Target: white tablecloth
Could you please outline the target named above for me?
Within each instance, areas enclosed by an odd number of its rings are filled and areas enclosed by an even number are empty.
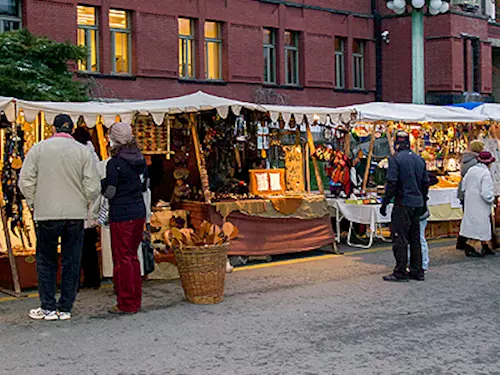
[[[393,207],[393,204],[389,204],[387,208],[387,216],[382,216],[380,213],[381,204],[375,204],[371,205],[365,204],[346,204],[344,200],[333,198],[327,198],[328,205],[341,213],[344,218],[351,222],[362,224],[369,225],[371,231],[375,231],[377,223],[382,224],[386,224],[391,222],[391,215]]]
[[[430,189],[428,195],[429,199],[428,202],[428,206],[434,206],[444,204],[450,204],[451,208],[461,208],[461,204],[457,197],[457,188],[441,188],[437,189]]]

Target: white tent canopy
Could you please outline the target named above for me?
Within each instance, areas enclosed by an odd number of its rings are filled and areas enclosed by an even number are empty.
[[[272,122],[277,122],[280,114],[281,114],[285,123],[289,122],[292,114],[297,122],[297,123],[301,123],[304,117],[306,117],[307,121],[312,124],[316,119],[319,123],[326,124],[329,116],[332,121],[336,121],[339,117],[344,121],[348,121],[353,111],[352,108],[338,108],[316,107],[295,106],[291,106],[269,105],[265,104],[261,106],[270,114]]]
[[[98,115],[102,116],[105,124],[108,128],[115,120],[116,116],[120,116],[122,121],[129,122],[131,121],[135,113],[151,114],[154,120],[157,124],[161,124],[166,114],[192,113],[216,109],[221,117],[226,118],[230,108],[235,114],[239,114],[242,108],[247,108],[253,110],[263,110],[258,105],[215,96],[200,91],[195,93],[179,97],[159,100],[137,101],[113,103],[95,102],[85,102],[81,103],[69,102],[38,102],[18,100],[18,107],[23,109],[26,120],[32,122],[39,113],[43,111],[47,122],[51,123],[56,115],[62,113],[69,114],[75,122],[81,115],[88,120],[87,124],[91,127]]]
[[[391,121],[414,122],[481,122],[490,120],[487,116],[463,108],[457,107],[395,103],[377,102],[361,104],[336,109],[339,111],[356,110],[358,113],[358,121]]]
[[[494,121],[500,121],[500,104],[494,103],[486,103],[474,108],[471,112],[478,114],[483,115]]]
[[[81,115],[86,119],[86,123],[90,126],[94,125],[98,116],[102,116],[105,126],[110,127],[118,115],[125,122],[131,122],[133,117],[136,113],[151,114],[156,124],[161,124],[165,116],[169,114],[192,113],[211,110],[217,110],[221,117],[227,118],[230,109],[236,115],[240,114],[242,108],[264,112],[269,112],[271,119],[276,122],[281,114],[286,124],[293,115],[298,123],[302,123],[304,116],[311,125],[316,121],[320,123],[327,123],[329,117],[332,122],[349,120],[355,110],[358,114],[357,120],[362,121],[392,121],[415,122],[478,122],[487,121],[491,118],[500,119],[500,105],[488,104],[482,106],[473,111],[457,107],[407,104],[376,102],[337,108],[293,106],[262,105],[240,101],[212,95],[199,91],[198,92],[179,97],[157,100],[106,103],[102,102],[41,102],[18,100],[11,98],[0,97],[0,109],[4,109],[10,121],[15,120],[14,102],[17,101],[17,109],[23,109],[25,118],[29,122],[33,122],[38,114],[43,111],[47,122],[52,123],[55,116],[61,113],[68,113],[76,122]],[[497,113],[495,116],[480,112],[491,109]]]
[[[16,115],[15,113],[14,98],[0,96],[0,111],[4,111],[8,119],[11,120],[15,119]]]

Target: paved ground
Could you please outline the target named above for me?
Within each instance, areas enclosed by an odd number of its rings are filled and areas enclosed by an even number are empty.
[[[431,269],[425,282],[390,284],[382,281],[381,276],[389,272],[393,262],[391,252],[377,249],[293,264],[237,271],[228,277],[226,299],[221,305],[199,306],[184,303],[179,282],[149,283],[145,286],[144,312],[128,317],[109,316],[104,312],[113,302],[112,288],[80,293],[73,320],[69,322],[33,322],[26,318],[26,310],[37,305],[37,299],[10,301],[0,298],[0,374],[101,374],[105,375],[196,374],[485,374],[500,374],[500,347],[499,300],[500,257],[468,260],[445,241],[433,243]]]

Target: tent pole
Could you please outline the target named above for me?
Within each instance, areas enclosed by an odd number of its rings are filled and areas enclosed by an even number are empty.
[[[376,126],[374,123],[371,135],[369,150],[367,158],[367,163],[364,175],[362,187],[362,191],[366,191],[371,163],[373,152],[375,140]]]
[[[15,295],[18,296],[21,294],[21,291],[16,261],[12,246],[10,235],[8,227],[8,220],[6,216],[5,208],[2,204],[1,210],[0,208],[1,213],[3,229],[6,241],[6,243],[9,260],[12,276]]]
[[[390,124],[387,124],[386,135],[388,140],[389,148],[391,156],[395,154],[394,140],[393,135],[393,130]]]
[[[201,148],[200,142],[198,137],[196,116],[198,114],[190,114],[189,118],[191,133],[192,133],[193,143],[195,150],[195,154],[198,168],[200,176],[201,184],[205,202],[205,203],[211,204],[211,194],[209,185],[208,174],[206,169],[206,165],[204,157],[202,153]]]

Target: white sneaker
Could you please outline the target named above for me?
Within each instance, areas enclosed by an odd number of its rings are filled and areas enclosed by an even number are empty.
[[[71,318],[71,313],[67,312],[59,312],[58,314],[59,320],[70,320]]]
[[[43,320],[52,321],[60,319],[56,311],[45,310],[40,307],[40,308],[30,310],[29,315],[30,318],[36,320]]]

